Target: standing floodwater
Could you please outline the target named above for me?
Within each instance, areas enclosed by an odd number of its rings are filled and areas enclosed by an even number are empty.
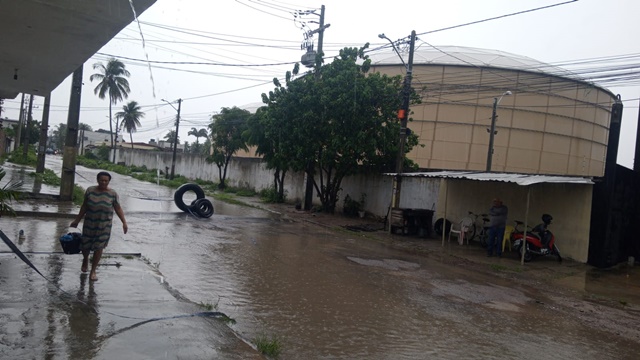
[[[599,323],[599,305],[570,299],[553,292],[538,290],[539,285],[526,286],[488,270],[476,271],[463,259],[450,258],[447,265],[430,256],[421,256],[394,250],[358,233],[331,230],[314,224],[294,222],[263,210],[213,201],[216,212],[210,219],[194,218],[176,208],[169,189],[113,173],[112,183],[118,188],[129,226],[126,237],[114,230],[108,251],[119,253],[141,253],[144,260],[107,258],[93,289],[79,281],[79,257],[32,257],[43,271],[76,296],[96,302],[99,312],[91,318],[93,326],[88,333],[78,325],[84,310],[52,290],[46,298],[51,304],[45,311],[39,304],[32,309],[3,313],[9,325],[0,322],[0,339],[10,339],[9,343],[24,341],[26,349],[42,337],[40,323],[46,322],[47,351],[57,355],[61,344],[72,340],[59,339],[59,332],[69,331],[63,310],[73,314],[76,334],[89,334],[108,355],[129,358],[136,348],[151,358],[162,358],[182,349],[183,358],[208,359],[223,349],[219,359],[247,349],[226,348],[218,350],[217,343],[233,343],[234,337],[200,319],[148,323],[122,333],[122,320],[111,314],[126,315],[139,319],[176,314],[175,303],[184,308],[180,313],[194,312],[195,303],[224,313],[236,321],[227,325],[249,343],[260,336],[278,340],[282,347],[281,359],[574,359],[636,359],[640,346],[636,329],[610,329],[611,322]],[[53,250],[53,234],[65,231],[70,219],[2,219],[0,227],[10,235],[25,229],[25,240],[17,245],[26,251]],[[14,263],[0,257],[0,277],[26,286],[28,297],[45,288],[26,266],[7,266]],[[79,185],[92,181],[98,171],[77,167]],[[517,268],[517,259],[502,258],[501,266]],[[135,283],[163,285],[146,293]],[[614,310],[617,322],[628,321],[634,317]],[[11,336],[13,329],[34,335],[25,338]],[[158,333],[169,337],[165,342],[149,336]],[[4,296],[22,289],[15,285]],[[5,303],[19,309],[21,303]],[[58,169],[52,159],[47,166]],[[93,358],[106,358],[102,351]],[[84,353],[80,346],[73,354]],[[141,320],[126,320],[133,324]]]

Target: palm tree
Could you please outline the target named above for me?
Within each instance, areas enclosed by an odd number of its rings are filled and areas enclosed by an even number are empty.
[[[196,137],[196,143],[199,143],[199,138],[202,137],[207,137],[208,135],[208,133],[206,129],[205,128],[197,129],[194,126],[188,133],[188,135],[192,135]]]
[[[111,146],[114,150],[114,163],[115,161],[115,152],[112,121],[112,105],[118,104],[117,102],[127,98],[130,91],[128,80],[124,77],[130,77],[130,72],[125,69],[124,63],[112,57],[108,62],[106,66],[101,63],[95,63],[92,68],[100,71],[90,76],[90,81],[99,80],[99,84],[95,87],[94,92],[100,99],[104,99],[108,93],[109,101],[109,113],[111,142]],[[116,127],[116,140],[117,138],[117,125]]]
[[[170,130],[164,137],[164,139],[168,142],[172,144],[172,147],[177,145],[178,142],[179,144],[179,135],[177,139],[176,138],[176,131],[174,130]]]
[[[130,134],[131,146],[133,150],[132,132],[136,132],[137,128],[138,127],[142,126],[139,120],[145,116],[145,113],[140,111],[141,109],[136,101],[130,101],[127,105],[123,106],[123,111],[116,113],[117,124],[120,121],[120,126]]]
[[[208,133],[206,129],[205,128],[197,129],[194,126],[188,133],[188,135],[192,135],[196,137],[196,142],[193,147],[192,151],[195,153],[199,153],[200,151],[199,137],[207,138],[208,137]]]

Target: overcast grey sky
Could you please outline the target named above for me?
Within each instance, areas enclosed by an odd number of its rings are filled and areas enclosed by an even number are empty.
[[[138,102],[147,114],[139,131],[133,135],[134,141],[147,142],[150,138],[161,139],[174,125],[175,110],[161,101],[183,99],[180,138],[192,142],[196,138],[187,136],[188,129],[206,127],[212,114],[223,108],[261,102],[261,93],[271,90],[273,77],[282,77],[302,55],[303,22],[307,30],[317,28],[318,16],[309,15],[295,21],[292,10],[318,10],[325,4],[325,22],[331,25],[325,32],[324,49],[327,56],[335,55],[340,48],[371,43],[373,48],[388,44],[377,37],[380,32],[395,40],[409,35],[413,29],[420,35],[416,46],[454,45],[499,50],[554,64],[564,63],[571,70],[581,69],[574,63],[587,61],[588,67],[620,67],[631,63],[640,69],[640,51],[635,38],[640,32],[640,0],[580,0],[576,1],[508,0],[399,0],[387,2],[369,2],[338,0],[310,1],[288,0],[159,0],[139,18],[146,43],[143,48],[138,24],[132,23],[85,64],[80,121],[97,128],[109,129],[107,100],[99,100],[92,92],[96,84],[89,81],[93,64],[112,55],[122,60],[132,74],[130,81],[132,91],[129,98]],[[601,85],[615,94],[620,94],[624,102],[623,128],[618,163],[632,167],[640,91],[640,80],[626,79]],[[52,94],[51,126],[66,122],[70,80],[66,79]],[[564,2],[563,5],[438,32],[430,31]],[[8,111],[2,115],[17,119],[19,99],[4,101]],[[43,99],[36,96],[34,117],[40,120]],[[148,57],[152,61],[173,63],[151,63],[151,69],[142,61]],[[113,109],[118,112],[124,104],[117,104]],[[593,61],[599,58],[609,58],[601,62]]]

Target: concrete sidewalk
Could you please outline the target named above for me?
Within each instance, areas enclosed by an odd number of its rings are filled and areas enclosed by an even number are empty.
[[[72,214],[58,214],[44,210],[59,211],[61,204],[41,200],[38,204],[13,204],[20,212],[38,205],[40,210],[29,216],[0,217],[0,228],[47,279],[40,276],[0,241],[0,359],[62,358],[71,359],[148,359],[171,358],[202,359],[222,358],[227,359],[259,359],[263,358],[248,342],[238,336],[224,321],[214,314],[191,315],[210,310],[191,302],[165,282],[161,273],[137,255],[108,255],[113,253],[126,254],[135,250],[127,241],[113,241],[101,262],[98,282],[88,281],[88,275],[80,273],[81,255],[66,255],[61,253],[58,237],[67,231]],[[19,237],[20,230],[24,230],[24,238]]]

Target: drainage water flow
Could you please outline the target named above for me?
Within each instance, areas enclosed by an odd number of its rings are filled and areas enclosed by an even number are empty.
[[[145,55],[150,74],[150,78],[152,85],[152,94],[154,98],[156,97],[155,90],[155,85],[151,67],[147,51],[146,52],[146,47],[145,40],[135,9],[133,2],[133,0],[129,0],[130,5],[134,16],[134,18],[138,26],[142,41],[142,45]]]

